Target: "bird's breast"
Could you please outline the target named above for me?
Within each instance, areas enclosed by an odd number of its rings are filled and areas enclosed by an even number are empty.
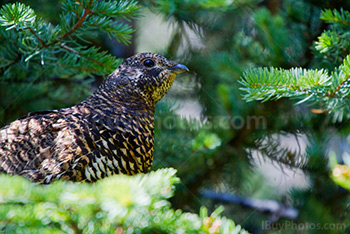
[[[145,173],[149,171],[152,164],[153,158],[154,130],[154,120],[153,116],[129,115],[120,114],[109,118],[101,118],[91,121],[90,130],[90,135],[93,142],[94,148],[89,156],[89,163],[85,170],[86,181],[94,181],[115,174],[119,174],[119,173],[132,175],[138,173]]]

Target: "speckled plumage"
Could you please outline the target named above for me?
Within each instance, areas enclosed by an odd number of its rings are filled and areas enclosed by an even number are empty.
[[[155,105],[170,88],[177,74],[188,69],[184,65],[178,64],[163,57],[152,53],[141,53],[127,59],[110,75],[105,79],[100,87],[89,97],[79,104],[72,107],[57,110],[34,112],[11,123],[0,130],[0,173],[18,174],[38,183],[49,183],[58,179],[92,182],[117,173],[127,174],[144,173],[150,170],[153,159],[154,129],[154,111]]]

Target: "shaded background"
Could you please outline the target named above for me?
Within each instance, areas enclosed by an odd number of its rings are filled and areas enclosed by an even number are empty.
[[[349,218],[349,193],[334,183],[330,178],[331,170],[328,165],[328,154],[336,154],[340,161],[349,154],[349,125],[346,120],[340,123],[332,122],[328,114],[315,114],[312,110],[315,106],[296,106],[285,100],[262,103],[253,102],[247,103],[242,100],[239,81],[243,71],[253,67],[268,66],[287,68],[296,67],[333,69],[334,65],[324,64],[313,48],[314,42],[323,30],[327,29],[327,24],[320,20],[320,13],[323,8],[350,10],[350,1],[290,1],[271,0],[267,1],[244,0],[232,1],[140,1],[143,16],[129,23],[135,28],[132,44],[125,46],[103,35],[91,35],[90,43],[122,59],[138,52],[155,52],[182,63],[189,67],[192,72],[178,76],[171,90],[156,106],[155,155],[153,170],[165,167],[175,167],[182,182],[177,188],[175,196],[171,200],[173,207],[197,213],[202,204],[213,210],[221,203],[226,207],[223,214],[253,233],[350,233]],[[102,75],[80,79],[62,79],[52,77],[44,82],[38,81],[20,85],[15,82],[10,86],[0,86],[0,122],[2,126],[30,111],[60,108],[76,104],[89,95],[103,79]],[[32,7],[38,15],[55,24],[60,10],[60,3],[53,1],[21,1]],[[235,195],[231,202],[224,202],[223,193]],[[245,198],[256,198],[265,209],[258,209],[257,204]],[[291,208],[295,215],[287,215]],[[271,204],[267,200],[279,202]],[[3,4],[15,1],[2,1]],[[317,225],[324,228],[318,230]]]

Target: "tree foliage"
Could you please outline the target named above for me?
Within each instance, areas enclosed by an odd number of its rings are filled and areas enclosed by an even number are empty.
[[[5,233],[126,233],[231,233],[248,233],[235,225],[233,221],[219,215],[222,209],[218,209],[209,216],[206,208],[202,207],[200,216],[176,210],[170,208],[170,204],[167,200],[174,195],[174,184],[179,183],[179,179],[175,176],[176,170],[169,168],[152,172],[146,175],[128,176],[119,176],[106,179],[93,184],[84,184],[65,182],[57,182],[47,186],[37,185],[19,177],[12,178],[7,175],[0,175],[0,217],[0,229]]]
[[[178,185],[177,194],[173,202],[177,207],[190,206],[198,206],[202,203],[209,204],[212,209],[218,202],[199,199],[193,195],[204,189],[236,194],[242,196],[276,199],[286,206],[291,205],[300,211],[298,219],[290,221],[302,225],[309,223],[318,224],[333,223],[346,224],[337,230],[331,229],[335,233],[342,233],[350,220],[342,214],[349,212],[347,207],[342,205],[350,201],[348,194],[343,192],[330,176],[331,168],[328,163],[328,153],[334,149],[340,162],[347,149],[348,125],[339,118],[345,116],[341,111],[346,106],[347,84],[342,82],[346,79],[347,61],[346,55],[336,63],[315,49],[315,43],[327,26],[320,17],[324,8],[331,5],[323,1],[318,3],[301,0],[297,1],[236,1],[215,9],[200,8],[196,9],[181,8],[179,4],[172,4],[172,14],[164,10],[162,4],[155,4],[154,9],[160,11],[174,23],[179,25],[167,50],[171,56],[180,56],[196,75],[192,77],[199,84],[172,94],[178,101],[184,98],[197,99],[203,108],[200,116],[204,121],[199,123],[194,120],[184,127],[183,120],[175,118],[171,129],[158,125],[156,132],[156,167],[172,166],[178,169],[183,183]],[[280,226],[279,231],[286,233],[295,233],[296,229],[285,227],[285,221],[276,212],[265,216],[253,209],[245,209],[237,205],[225,204],[225,214],[233,218],[236,222],[245,224],[245,228],[256,233],[274,230],[264,230],[261,224],[267,220]],[[196,151],[195,142],[204,142],[214,134],[221,143],[212,149],[201,148]],[[307,179],[307,188],[297,188],[284,180],[292,181],[297,173]],[[272,182],[267,177],[271,168],[279,168],[280,174],[273,176],[274,181],[281,181],[281,184],[270,187]],[[200,34],[200,46],[192,41],[188,28],[192,28]],[[164,110],[155,119],[160,122],[168,118]],[[334,3],[331,7],[340,9],[340,6],[350,8],[349,4],[343,5]],[[330,109],[339,122],[331,122]],[[283,187],[289,187],[287,192],[277,193]],[[186,80],[178,83],[187,86],[192,84]],[[252,100],[266,100],[260,104]],[[313,233],[319,232],[313,229],[306,232]],[[338,93],[337,87],[345,88]],[[242,94],[249,102],[242,100]],[[301,105],[292,105],[297,101]]]
[[[124,22],[138,17],[138,5],[133,1],[62,1],[62,10],[57,24],[53,24],[36,15],[32,8],[21,3],[6,4],[1,7],[0,14],[0,69],[0,89],[3,97],[0,101],[0,106],[9,113],[17,113],[17,117],[31,110],[52,109],[75,103],[87,94],[89,83],[81,80],[94,75],[104,76],[110,73],[122,62],[89,42],[101,32],[126,44],[130,43],[132,27]],[[13,119],[5,112],[0,112],[0,122],[7,123]],[[15,100],[20,97],[25,97],[22,107],[17,106]],[[72,91],[67,93],[67,89]],[[73,92],[73,96],[68,94]]]
[[[83,45],[79,40],[85,41],[84,36],[93,34],[97,31],[105,32],[109,36],[114,37],[124,43],[130,43],[130,35],[133,31],[129,25],[116,21],[117,18],[131,19],[137,16],[137,11],[138,7],[134,1],[120,1],[116,2],[108,1],[64,1],[62,4],[63,11],[60,16],[59,24],[55,26],[39,17],[37,17],[31,8],[20,3],[4,5],[1,10],[0,23],[3,43],[5,43],[0,52],[2,59],[0,65],[3,78],[15,77],[19,78],[24,77],[35,79],[35,78],[44,76],[65,78],[84,77],[94,74],[106,75],[112,72],[120,61],[92,46]],[[24,75],[15,73],[23,70],[29,72],[35,71],[36,74],[29,73]],[[32,67],[32,69],[24,69],[18,66]]]
[[[350,21],[349,12],[344,10],[336,11],[326,10],[322,12],[321,19],[325,20],[327,23],[331,23],[330,29],[323,32],[318,38],[315,48],[323,60],[334,66],[331,70],[326,67],[318,69],[311,69],[293,68],[289,70],[274,68],[254,68],[244,73],[240,82],[243,86],[244,96],[245,100],[250,101],[257,100],[266,101],[271,99],[276,100],[282,98],[302,99],[296,103],[299,104],[306,102],[310,104],[320,104],[323,112],[335,112],[339,117],[339,113],[343,113],[347,116],[350,111],[349,106],[349,94],[350,62],[348,36],[349,38]]]
[[[253,68],[243,73],[242,79],[239,81],[242,86],[243,96],[246,101],[260,101],[265,102],[271,100],[277,100],[283,98],[289,98],[293,100],[297,100],[296,104],[306,104],[314,108],[310,110],[314,114],[333,114],[333,119],[340,123],[339,127],[332,125],[329,118],[324,119],[324,125],[316,129],[318,130],[305,128],[302,130],[307,134],[312,134],[308,138],[314,142],[311,142],[306,156],[311,162],[318,157],[317,154],[325,154],[328,162],[317,166],[325,171],[335,183],[349,190],[350,181],[349,178],[349,168],[350,164],[348,150],[343,143],[339,143],[339,148],[332,146],[330,142],[336,140],[341,141],[342,137],[348,137],[349,131],[347,121],[350,113],[349,104],[349,88],[350,68],[349,41],[350,11],[342,9],[338,10],[325,9],[321,13],[320,18],[329,24],[329,27],[323,31],[314,44],[315,61],[312,68],[293,68],[287,69],[271,67],[272,68]],[[335,135],[329,134],[329,128],[333,127]],[[316,131],[318,136],[312,135]],[[300,192],[297,196],[303,196]],[[343,220],[347,224],[349,220]],[[303,165],[298,168],[305,168]],[[308,124],[305,120],[303,124]],[[324,144],[322,146],[319,140]],[[311,163],[307,163],[310,167]],[[326,186],[334,186],[330,184]]]

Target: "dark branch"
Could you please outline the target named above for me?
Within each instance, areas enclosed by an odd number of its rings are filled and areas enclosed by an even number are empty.
[[[274,200],[265,200],[253,198],[241,197],[233,194],[227,193],[218,193],[214,191],[209,190],[205,190],[200,193],[203,197],[212,199],[219,202],[232,203],[238,204],[247,207],[263,212],[267,212],[273,215],[273,216],[277,221],[280,217],[291,219],[296,219],[299,213],[297,209],[290,207],[288,207]]]
[[[40,40],[40,44],[41,42],[42,46],[45,46],[45,42],[40,38],[32,28],[28,26],[28,27],[25,28],[29,29],[30,32],[36,37],[39,42]]]

